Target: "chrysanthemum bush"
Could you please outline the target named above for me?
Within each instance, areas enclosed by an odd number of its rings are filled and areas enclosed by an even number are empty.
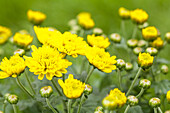
[[[104,34],[102,28],[95,28],[95,22],[93,19],[91,14],[87,12],[81,12],[73,19],[69,21],[70,31],[61,32],[55,28],[46,26],[44,27],[42,23],[46,20],[46,15],[38,11],[29,10],[27,14],[28,19],[33,26],[31,31],[21,30],[13,34],[12,34],[10,29],[0,25],[0,55],[5,56],[9,48],[6,47],[11,47],[11,56],[7,56],[2,59],[0,65],[0,79],[5,79],[0,83],[1,93],[1,109],[3,113],[20,113],[18,112],[29,113],[33,112],[38,113],[104,113],[158,113],[169,112],[170,108],[170,80],[160,80],[160,76],[165,76],[168,72],[167,60],[159,58],[160,51],[170,42],[170,34],[169,32],[163,35],[159,32],[159,29],[147,22],[149,15],[142,9],[129,10],[122,7],[118,11],[121,21],[121,28],[122,32],[118,33],[113,33],[108,35]],[[126,21],[131,21],[134,26],[134,30],[130,33],[131,37],[128,37],[125,24]],[[139,35],[144,37],[140,39],[137,35],[137,30],[141,31]],[[119,57],[122,49],[123,51],[124,57]],[[129,60],[126,59],[130,56]]]

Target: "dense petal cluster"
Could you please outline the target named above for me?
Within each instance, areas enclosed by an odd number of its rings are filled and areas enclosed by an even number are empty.
[[[24,71],[25,67],[26,67],[25,62],[23,58],[18,55],[20,54],[16,54],[14,55],[8,59],[5,57],[0,64],[0,69],[3,71],[0,71],[0,79],[6,78],[9,77],[17,77],[20,73]]]
[[[87,12],[83,12],[79,14],[78,13],[77,20],[78,18],[78,22],[83,28],[87,29],[90,29],[94,27],[95,24],[92,18],[91,19],[91,14]]]
[[[107,73],[111,73],[113,69],[114,70],[116,69],[116,65],[115,65],[117,61],[115,60],[116,56],[109,56],[111,55],[107,52],[105,52],[105,50],[101,48],[95,47],[88,47],[86,50],[86,56],[89,62],[95,67],[102,71]]]
[[[96,36],[93,34],[94,35],[89,35],[87,36],[87,40],[90,46],[91,45],[93,47],[106,48],[110,45],[109,39],[102,36]]]
[[[139,66],[145,69],[149,68],[153,63],[154,57],[152,56],[148,53],[139,53],[138,60],[138,62]]]
[[[148,16],[148,15],[144,10],[140,9],[136,9],[132,11],[131,10],[130,16],[133,21],[139,24],[141,24],[145,22],[146,20],[147,22]]]
[[[159,37],[157,39],[153,41],[152,46],[158,49],[161,49],[162,48],[164,44],[163,40]]]
[[[62,53],[61,55],[57,50],[55,50],[49,46],[43,45],[43,46],[38,48],[34,45],[31,46],[31,47],[33,51],[31,54],[32,54],[32,57],[30,57],[24,56],[26,64],[30,69],[30,72],[34,72],[35,75],[39,75],[38,78],[38,79],[42,80],[44,78],[44,74],[48,80],[52,80],[53,76],[60,77],[62,76],[62,73],[67,73],[67,72],[66,68],[71,65],[73,64],[66,59],[63,59]]]
[[[6,42],[7,40],[11,35],[12,34],[10,29],[2,26],[0,26],[0,44],[2,44]]]
[[[29,21],[30,21],[34,24],[38,25],[42,23],[46,18],[46,15],[43,13],[39,11],[36,11],[28,10],[27,15]]]
[[[68,79],[67,79],[63,82],[60,78],[58,81],[59,84],[62,88],[64,93],[67,98],[71,98],[71,99],[80,97],[82,94],[85,88],[85,83],[83,83],[79,80],[73,78],[75,77],[71,74],[69,74]]]
[[[119,16],[124,19],[128,19],[130,16],[130,11],[124,8],[125,7],[120,7],[119,10]]]
[[[157,28],[154,27],[154,26],[151,26],[147,27],[143,29],[142,28],[142,32],[143,38],[146,40],[150,40],[148,41],[156,39],[158,35],[158,31]]]

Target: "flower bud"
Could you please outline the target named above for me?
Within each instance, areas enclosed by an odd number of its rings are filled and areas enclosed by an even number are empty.
[[[145,28],[149,26],[149,23],[148,22],[144,22],[143,24],[138,25],[138,28],[141,29]]]
[[[163,74],[167,74],[169,70],[167,65],[162,65],[161,67],[161,71]]]
[[[133,49],[133,53],[137,55],[141,52],[142,52],[142,48],[140,47],[136,47]]]
[[[113,110],[117,108],[117,104],[116,103],[110,95],[106,96],[102,101],[102,104],[104,108],[109,110]]]
[[[121,41],[121,36],[117,33],[112,33],[110,36],[111,40],[116,43],[120,43]]]
[[[103,113],[103,111],[96,111],[93,113]]]
[[[77,19],[71,19],[68,23],[69,26],[71,27],[77,25]]]
[[[135,39],[131,39],[127,41],[127,43],[128,47],[133,48],[137,46],[138,42],[139,41]]]
[[[23,49],[16,49],[18,50],[14,51],[14,55],[18,53],[21,57],[22,56],[25,54],[25,50]]]
[[[144,89],[146,89],[150,88],[151,84],[151,81],[150,81],[146,79],[142,79],[141,81],[140,79],[139,86],[140,87]]]
[[[81,30],[81,27],[77,25],[71,27],[71,31],[76,31],[76,32]]]
[[[163,47],[164,43],[164,42],[159,36],[157,39],[152,42],[152,46],[158,49],[161,49]]]
[[[1,110],[0,113],[3,113]]]
[[[165,38],[168,43],[170,43],[170,32],[168,32],[165,34]]]
[[[148,47],[146,50],[147,54],[148,53],[152,56],[156,56],[158,52],[158,50],[156,48],[152,47]]]
[[[49,98],[53,92],[53,90],[51,86],[45,86],[41,88],[40,91],[41,96],[45,98]]]
[[[95,111],[103,111],[104,110],[102,106],[97,106],[99,107],[96,107]]]
[[[168,103],[170,103],[170,90],[169,90],[166,95],[166,100],[167,98]]]
[[[134,97],[136,96],[131,95],[127,97],[127,103],[131,106],[137,105],[138,103],[138,98]]]
[[[149,101],[149,105],[154,108],[156,108],[160,106],[161,102],[162,101],[158,98],[154,97],[153,99],[152,97]]]
[[[14,42],[14,41],[13,37],[11,37],[10,36],[9,41],[12,45]]]
[[[125,63],[124,60],[120,59],[118,59],[117,62],[117,64],[116,64],[119,69],[121,69],[125,67]]]
[[[130,18],[130,11],[124,8],[125,7],[120,7],[119,10],[119,15],[122,19],[126,19]]]
[[[125,65],[125,70],[128,71],[132,70],[133,68],[133,64],[129,62],[128,61]]]
[[[144,40],[139,40],[137,45],[138,47],[142,47],[146,46],[147,42]]]
[[[24,34],[29,34],[27,30],[20,30],[19,33]]]
[[[170,110],[166,110],[168,111],[165,111],[165,113],[170,113]]]
[[[103,30],[99,28],[94,28],[93,30],[93,34],[97,35],[101,35],[103,32]]]
[[[91,94],[93,90],[92,85],[91,87],[88,83],[87,85],[86,83],[84,91],[85,95],[87,95]]]
[[[18,96],[12,94],[8,96],[7,99],[10,104],[17,104],[19,99]]]
[[[9,95],[11,94],[7,93],[4,95],[5,100],[7,100]]]

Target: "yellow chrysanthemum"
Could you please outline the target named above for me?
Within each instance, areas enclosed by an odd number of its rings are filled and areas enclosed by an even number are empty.
[[[66,97],[71,98],[69,99],[77,98],[81,96],[85,88],[85,83],[83,83],[79,80],[73,78],[75,77],[71,74],[69,74],[68,79],[67,79],[63,82],[60,78],[58,81],[59,85],[61,86]]]
[[[115,65],[117,61],[115,60],[116,56],[109,56],[111,55],[107,52],[105,52],[105,50],[101,48],[95,47],[88,47],[86,50],[86,56],[89,62],[97,68],[102,71],[106,73],[111,73],[113,69],[114,70],[116,69],[116,65]]]
[[[34,30],[36,34],[38,39],[40,42],[40,43],[44,44],[48,43],[49,40],[59,37],[61,37],[62,34],[60,34],[62,33],[57,30],[53,28],[49,27],[40,27],[34,26]],[[53,42],[52,40],[51,42]]]
[[[63,58],[62,54],[61,54],[56,50],[48,46],[44,45],[43,46],[38,48],[34,45],[31,46],[31,47],[33,51],[31,54],[32,54],[32,57],[30,57],[24,56],[26,64],[30,69],[30,72],[34,72],[35,75],[39,75],[38,78],[38,79],[42,80],[43,79],[45,74],[46,74],[46,78],[49,80],[52,80],[53,76],[60,77],[62,76],[62,73],[67,73],[67,72],[66,68],[71,65],[73,64],[66,59],[61,59]]]
[[[157,39],[153,41],[152,46],[158,49],[162,48],[164,44],[163,40],[159,37]]]
[[[23,58],[18,55],[20,54],[16,54],[12,56],[12,58],[11,56],[9,60],[5,57],[0,64],[0,69],[3,71],[0,71],[0,79],[6,78],[9,77],[17,77],[20,73],[24,71],[25,67],[26,67],[25,62]]]
[[[148,16],[148,15],[144,10],[140,9],[136,9],[132,11],[131,10],[130,16],[133,21],[139,24],[141,24],[145,22],[146,20],[147,22]]]
[[[154,57],[152,56],[148,53],[139,53],[138,60],[138,62],[139,66],[145,69],[149,68],[153,63]]]
[[[157,28],[153,27],[155,26],[150,26],[148,27],[147,27],[143,29],[142,30],[142,34],[145,40],[152,40],[156,39],[158,35],[158,31]]]
[[[34,24],[38,25],[42,23],[46,18],[46,15],[43,13],[39,11],[36,11],[28,10],[27,15],[29,21],[30,21]]]
[[[130,11],[124,8],[125,7],[120,7],[119,10],[119,16],[124,19],[128,19],[130,16]]]
[[[170,103],[170,90],[169,90],[166,95],[166,97],[169,103]]]
[[[87,40],[89,44],[90,45],[94,47],[105,48],[107,48],[110,44],[109,39],[102,36],[96,36],[93,34],[94,35],[89,35],[87,36]]]
[[[11,35],[12,34],[10,29],[2,26],[0,26],[0,44],[2,44],[6,42],[9,36],[10,38]]]
[[[95,24],[92,18],[91,17],[90,13],[85,12],[81,12],[83,13],[78,14],[77,19],[78,19],[78,23],[83,27],[86,29],[90,29],[94,27]]]
[[[17,32],[17,34],[16,32],[13,38],[14,42],[21,46],[27,47],[33,40],[33,37],[29,34],[21,33]]]

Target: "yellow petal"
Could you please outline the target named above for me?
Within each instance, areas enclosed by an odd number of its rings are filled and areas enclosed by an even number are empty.
[[[10,77],[8,74],[2,71],[0,71],[0,79],[2,79]]]
[[[38,79],[41,80],[44,78],[44,74],[39,74]]]

